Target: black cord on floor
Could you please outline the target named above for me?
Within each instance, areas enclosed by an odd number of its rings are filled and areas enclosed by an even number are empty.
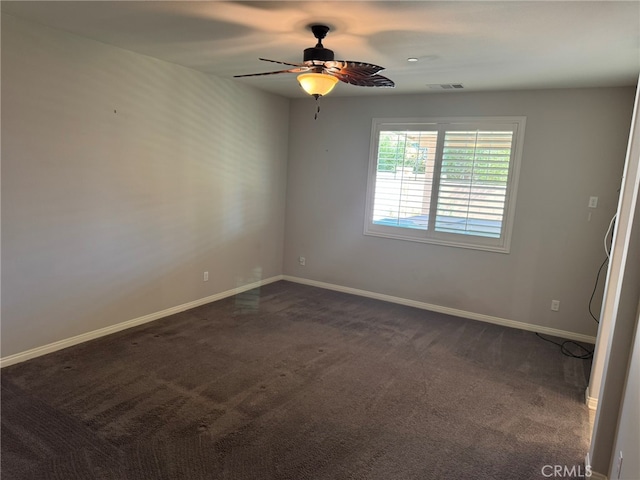
[[[547,342],[560,346],[561,352],[564,355],[572,358],[583,359],[587,360],[593,358],[593,352],[576,342],[571,340],[566,340],[561,343],[559,343],[544,337],[540,334],[536,332],[536,336]],[[568,349],[566,345],[573,345],[578,348],[585,353],[575,353]]]

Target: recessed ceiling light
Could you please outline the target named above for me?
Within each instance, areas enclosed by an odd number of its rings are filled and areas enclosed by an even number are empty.
[[[414,57],[410,57],[406,59],[408,60],[406,61],[411,62],[418,62],[418,58]]]

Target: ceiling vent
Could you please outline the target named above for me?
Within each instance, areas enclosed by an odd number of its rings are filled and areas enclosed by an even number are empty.
[[[462,84],[457,83],[455,84],[427,84],[427,87],[431,89],[438,89],[438,90],[442,89],[447,90],[458,89],[462,89],[464,88]]]

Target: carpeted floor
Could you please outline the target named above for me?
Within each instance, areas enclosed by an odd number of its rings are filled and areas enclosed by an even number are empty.
[[[287,282],[277,283],[7,368],[2,370],[1,479],[115,479],[253,479],[507,480],[544,479],[541,469],[546,465],[580,466],[588,449],[589,413],[583,401],[590,362],[562,356],[557,347],[526,332]]]

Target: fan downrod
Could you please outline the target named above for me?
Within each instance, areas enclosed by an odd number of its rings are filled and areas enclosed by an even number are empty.
[[[318,46],[322,46],[322,41],[326,36],[326,34],[330,31],[330,27],[320,24],[312,24],[308,26],[311,30],[314,36],[318,41]]]

